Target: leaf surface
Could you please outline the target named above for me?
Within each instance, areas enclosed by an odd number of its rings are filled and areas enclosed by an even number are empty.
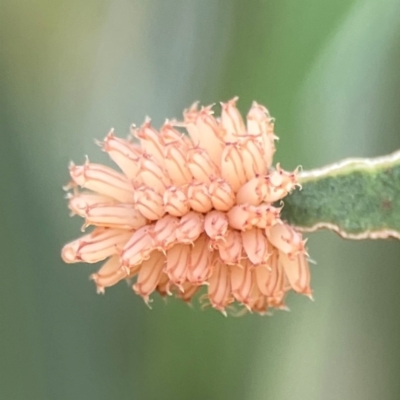
[[[400,150],[390,155],[372,159],[350,159],[319,169],[299,173],[299,181],[302,186],[302,190],[297,190],[284,199],[285,206],[282,211],[282,217],[301,231],[309,232],[324,228],[333,230],[345,238],[352,239],[373,239],[393,237],[400,239]]]

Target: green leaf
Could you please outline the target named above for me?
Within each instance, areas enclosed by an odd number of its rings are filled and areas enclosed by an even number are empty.
[[[302,231],[310,232],[323,228],[331,229],[345,238],[352,239],[372,239],[394,237],[400,240],[400,150],[390,155],[373,159],[350,159],[319,169],[299,173],[299,180],[303,189],[295,191],[285,199],[285,206],[282,213],[284,219]]]

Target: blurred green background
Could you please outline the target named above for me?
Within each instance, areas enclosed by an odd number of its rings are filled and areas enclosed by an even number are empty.
[[[310,254],[319,263],[311,268],[315,303],[299,296],[289,296],[290,313],[278,312],[272,318],[252,315],[225,318],[213,310],[200,311],[170,299],[167,305],[157,298],[151,311],[123,282],[99,297],[88,277],[94,266],[63,264],[59,255],[62,244],[78,235],[81,221],[69,218],[61,186],[68,181],[67,165],[70,159],[81,163],[87,153],[94,162],[107,160],[92,141],[103,138],[111,126],[124,137],[131,122],[141,123],[148,113],[158,125],[167,117],[180,117],[182,109],[198,99],[205,104],[240,96],[240,109],[245,112],[253,99],[265,104],[277,119],[276,131],[280,139],[276,158],[288,169],[301,164],[306,170],[350,156],[376,156],[400,149],[400,0],[223,0],[69,0],[0,0],[0,278],[0,399],[75,399],[192,399],[275,400],[298,399],[400,399],[400,243],[393,241],[348,242],[327,231],[309,235]]]

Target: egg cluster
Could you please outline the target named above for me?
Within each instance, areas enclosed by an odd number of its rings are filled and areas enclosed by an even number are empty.
[[[88,161],[83,165],[70,164],[71,181],[67,187],[69,207],[73,213],[85,219],[84,227],[95,226],[91,232],[63,247],[62,257],[66,263],[86,262],[93,263],[106,260],[102,267],[91,276],[99,293],[122,280],[134,278],[133,290],[148,303],[153,292],[157,291],[162,295],[175,295],[188,303],[202,286],[206,285],[206,293],[201,299],[223,313],[234,301],[252,312],[265,313],[272,308],[285,308],[284,299],[287,292],[293,290],[311,297],[310,278],[305,242],[300,233],[280,219],[281,200],[297,186],[296,172],[286,172],[278,165],[271,167],[275,146],[274,121],[266,108],[254,102],[244,121],[236,106],[237,97],[222,105],[221,117],[215,119],[212,106],[199,108],[197,103],[183,112],[183,121],[166,121],[159,131],[153,128],[148,118],[140,128],[134,128],[129,139],[117,138],[112,130],[100,144],[122,172]]]

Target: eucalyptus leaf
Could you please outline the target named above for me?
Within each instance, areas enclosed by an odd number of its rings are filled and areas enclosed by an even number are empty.
[[[325,228],[335,231],[343,237],[350,239],[382,239],[390,237],[400,238],[400,150],[390,155],[371,159],[349,159],[318,169],[303,172],[299,174],[299,182],[303,188],[295,191],[285,199],[285,205],[282,215],[288,222],[302,231],[310,232],[318,229]]]

